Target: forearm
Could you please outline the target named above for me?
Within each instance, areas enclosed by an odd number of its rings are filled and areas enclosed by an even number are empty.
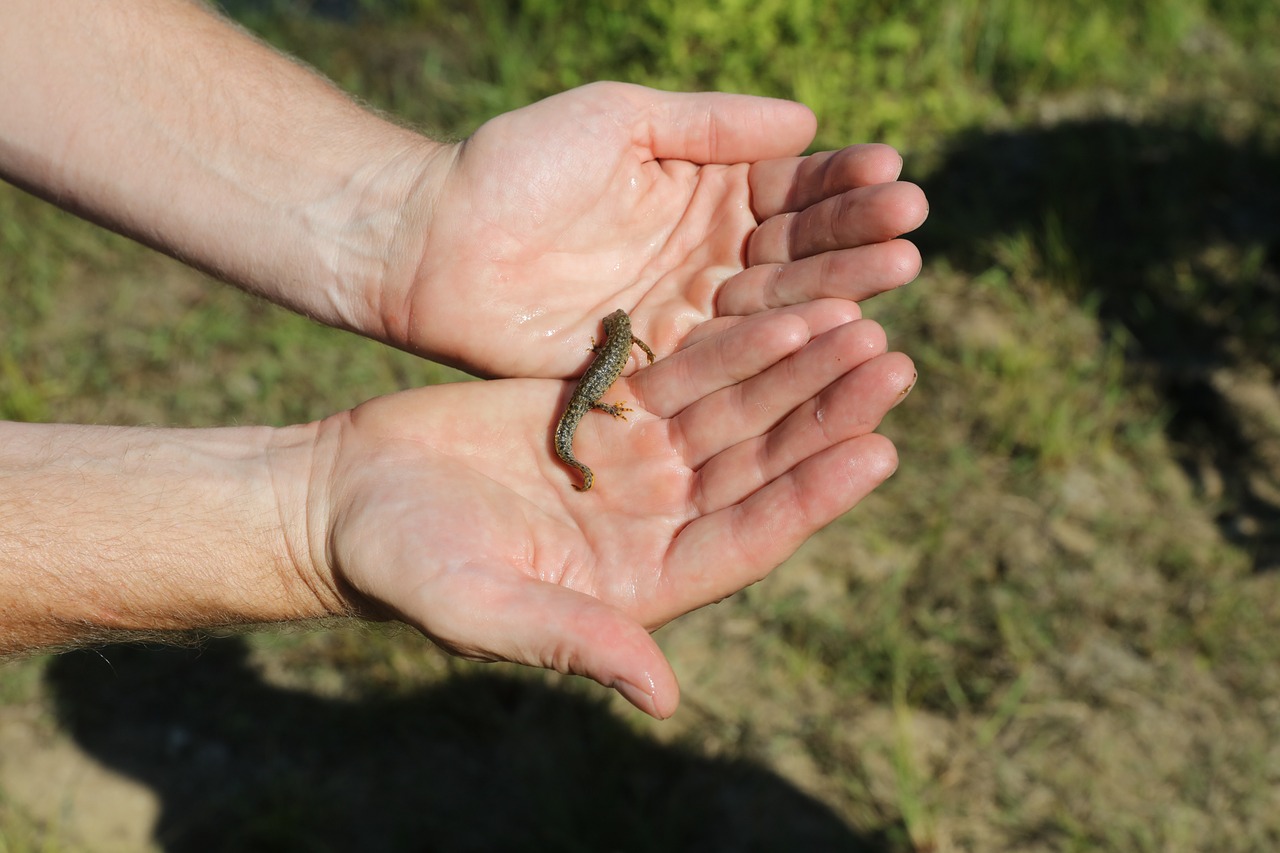
[[[317,573],[308,540],[306,510],[314,427],[177,430],[25,424],[0,423],[0,654],[158,632],[315,618],[345,611],[339,593]]]
[[[384,279],[412,274],[414,248],[396,242],[416,229],[403,227],[405,212],[429,207],[409,201],[431,193],[429,164],[447,148],[374,116],[317,75],[253,39],[199,5],[181,0],[7,0],[0,4],[0,176],[54,202],[214,274],[330,324],[378,335],[381,318],[380,293]]]

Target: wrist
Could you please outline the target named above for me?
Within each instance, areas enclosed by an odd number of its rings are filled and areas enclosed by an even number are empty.
[[[347,616],[379,621],[395,618],[395,614],[350,581],[345,571],[349,566],[343,558],[338,529],[368,509],[368,501],[352,500],[349,488],[352,471],[351,446],[360,439],[353,435],[353,411],[342,411],[313,424],[276,430],[266,458],[280,522],[282,553],[286,554],[295,597],[328,616]],[[358,453],[353,468],[363,469],[376,459]],[[374,538],[386,535],[379,525],[365,525],[364,529]]]
[[[427,342],[415,340],[412,296],[423,262],[437,203],[456,155],[457,146],[419,136],[406,140],[402,149],[390,151],[384,161],[365,178],[347,181],[352,199],[333,244],[338,260],[331,278],[352,313],[342,323],[348,329],[412,352],[427,353]]]
[[[350,595],[332,568],[329,537],[332,522],[333,444],[328,438],[327,420],[316,423],[272,429],[265,442],[261,468],[273,515],[277,523],[272,529],[272,542],[267,549],[274,554],[281,588],[299,618],[354,615],[354,609],[349,603]]]

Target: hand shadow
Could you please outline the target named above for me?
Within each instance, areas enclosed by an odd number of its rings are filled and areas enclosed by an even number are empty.
[[[152,787],[163,805],[153,836],[166,851],[299,850],[315,851],[660,850],[738,851],[743,850],[869,851],[895,848],[887,839],[856,835],[828,808],[769,771],[743,760],[709,758],[643,738],[597,700],[497,672],[457,677],[415,693],[351,701],[270,686],[249,664],[247,645],[240,639],[225,639],[194,649],[121,645],[60,656],[50,663],[46,676],[60,721],[82,748],[109,766]]]
[[[1224,535],[1252,554],[1255,570],[1280,569],[1280,433],[1274,431],[1280,408],[1274,401],[1280,375],[1280,152],[1272,140],[1225,132],[1222,118],[1190,111],[1187,115],[1155,123],[1100,118],[1004,132],[964,134],[949,142],[939,166],[922,183],[931,203],[931,218],[916,240],[926,258],[945,257],[953,266],[975,275],[1003,265],[998,250],[1013,238],[1024,237],[1042,266],[1035,274],[1056,281],[1126,343],[1127,382],[1154,387],[1168,411],[1167,431],[1186,471],[1221,508],[1218,521]]]

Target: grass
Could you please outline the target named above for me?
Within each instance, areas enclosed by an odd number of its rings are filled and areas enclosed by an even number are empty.
[[[137,709],[95,681],[81,658],[29,661],[0,670],[0,707],[46,707],[86,751],[153,786],[168,808],[156,838],[175,845],[198,827],[234,844],[317,845],[317,824],[341,842],[357,820],[344,795],[386,826],[367,841],[390,850],[427,831],[447,849],[471,849],[502,831],[476,801],[556,849],[598,849],[622,836],[628,849],[734,848],[735,815],[824,849],[1265,850],[1280,844],[1275,798],[1280,786],[1280,469],[1280,211],[1273,198],[1280,181],[1280,12],[1264,1],[996,2],[590,2],[571,15],[551,2],[470,5],[440,0],[225,5],[245,23],[372,103],[436,134],[459,137],[493,114],[581,82],[609,77],[680,89],[715,88],[801,98],[819,113],[821,148],[870,138],[897,144],[932,200],[931,220],[917,237],[927,259],[920,281],[865,306],[920,368],[921,385],[884,425],[904,460],[894,479],[765,582],[660,634],[685,683],[687,706],[672,724],[651,726],[569,679],[450,662],[408,633],[366,628],[260,634],[224,642],[172,671],[208,708],[161,702],[173,688],[139,686]],[[19,419],[199,424],[306,420],[399,387],[457,378],[437,367],[307,322],[233,292],[3,187],[0,194],[0,416]],[[61,850],[75,840],[45,835],[38,807],[0,789],[0,846]],[[164,772],[166,731],[187,730],[186,761],[209,791]],[[110,650],[126,686],[133,666],[169,673],[169,657]],[[424,786],[426,805],[403,802],[398,784]],[[260,728],[288,747],[273,753]]]

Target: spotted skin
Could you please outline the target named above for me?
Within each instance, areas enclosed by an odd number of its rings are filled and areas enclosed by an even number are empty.
[[[555,430],[554,445],[559,458],[582,474],[584,483],[573,487],[579,491],[587,491],[593,487],[594,473],[574,456],[572,444],[576,430],[583,416],[591,409],[598,409],[624,421],[631,410],[624,402],[610,404],[601,402],[602,397],[619,377],[630,357],[632,346],[637,345],[645,352],[651,365],[655,359],[653,351],[642,341],[632,335],[630,320],[625,311],[618,309],[603,319],[606,335],[605,342],[593,346],[596,356],[580,380]]]

